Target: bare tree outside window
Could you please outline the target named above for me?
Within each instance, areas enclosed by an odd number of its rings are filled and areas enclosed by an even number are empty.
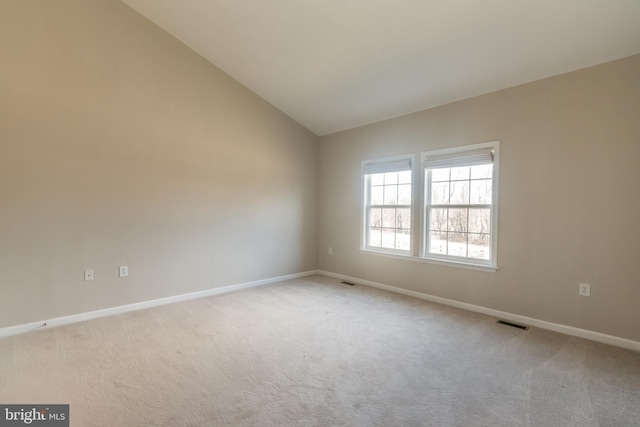
[[[410,251],[411,233],[411,170],[366,174],[366,184],[368,195],[366,210],[367,223],[366,228],[366,241],[368,247],[406,251]]]
[[[428,246],[428,253],[484,260],[490,260],[492,185],[493,164],[483,164],[470,166],[431,169],[427,175],[430,180],[430,202],[428,210],[429,219]]]

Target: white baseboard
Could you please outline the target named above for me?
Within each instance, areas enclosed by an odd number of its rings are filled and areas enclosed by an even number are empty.
[[[13,326],[0,328],[0,338],[27,332],[46,327],[58,326],[162,305],[235,291],[318,274],[363,285],[374,287],[392,292],[475,312],[499,318],[594,341],[640,352],[640,342],[565,325],[550,322],[449,299],[349,276],[320,270],[309,271],[216,288],[158,299],[104,309]]]
[[[0,338],[27,332],[46,327],[53,327],[118,314],[188,300],[240,290],[292,279],[304,277],[321,273],[317,270],[313,270],[305,272],[281,276],[249,282],[221,287],[163,298],[104,309],[45,320],[3,328],[0,328]]]
[[[321,270],[316,273],[323,275],[357,284],[365,285],[425,300],[471,311],[502,319],[557,332],[598,342],[615,346],[640,352],[640,342],[565,325],[550,322],[471,304],[418,292],[367,280]]]

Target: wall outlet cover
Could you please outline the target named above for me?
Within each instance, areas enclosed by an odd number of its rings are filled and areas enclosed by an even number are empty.
[[[588,297],[589,295],[590,297],[590,286],[589,284],[581,283],[579,285],[579,295]]]
[[[120,266],[119,269],[119,277],[127,277],[128,275],[128,266]]]

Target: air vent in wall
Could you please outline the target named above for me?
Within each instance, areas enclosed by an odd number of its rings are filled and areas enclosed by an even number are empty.
[[[524,330],[528,330],[530,328],[527,326],[517,324],[502,320],[497,320],[497,323]]]

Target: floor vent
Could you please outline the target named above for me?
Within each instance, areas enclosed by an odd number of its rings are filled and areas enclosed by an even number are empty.
[[[527,326],[517,324],[502,320],[497,320],[497,323],[524,330],[528,330],[530,328]]]
[[[356,285],[355,284],[350,282],[344,281],[343,281],[340,283],[352,286]]]

